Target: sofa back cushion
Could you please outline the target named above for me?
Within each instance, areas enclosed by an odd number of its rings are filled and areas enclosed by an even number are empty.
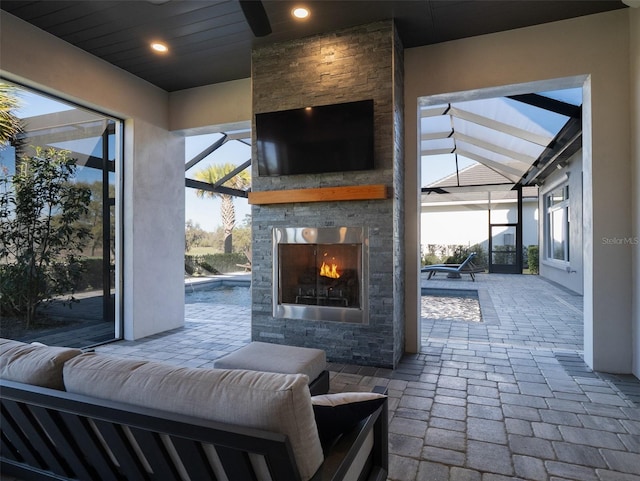
[[[64,380],[67,391],[108,400],[116,401],[178,413],[205,419],[271,431],[288,435],[301,476],[305,481],[314,474],[323,461],[323,454],[315,422],[307,376],[250,371],[178,367],[151,361],[120,359],[98,354],[83,354],[66,363],[64,367]]]
[[[62,347],[47,346],[40,344],[30,344],[8,339],[0,338],[0,377],[7,380],[19,382],[61,390],[65,389],[62,376],[63,365],[66,361],[81,354],[82,350]]]

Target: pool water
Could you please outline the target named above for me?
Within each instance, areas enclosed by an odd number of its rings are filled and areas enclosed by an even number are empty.
[[[187,287],[185,293],[185,304],[193,304],[200,303],[222,305],[227,305],[251,307],[251,294],[249,286],[240,286],[220,285],[218,284],[210,286],[193,288]]]
[[[421,300],[421,318],[434,320],[451,321],[482,322],[481,312],[478,298],[477,291],[455,291],[444,289],[423,289]]]

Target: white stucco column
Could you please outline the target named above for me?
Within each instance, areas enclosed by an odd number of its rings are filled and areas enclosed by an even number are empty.
[[[631,311],[632,275],[631,262],[633,246],[627,242],[631,237],[631,209],[630,114],[629,103],[630,81],[628,68],[629,44],[628,29],[621,28],[610,36],[608,41],[618,45],[620,59],[604,58],[609,49],[602,50],[602,68],[594,68],[584,89],[585,97],[583,108],[583,232],[584,278],[584,361],[595,370],[614,373],[631,373],[633,353]]]
[[[633,272],[632,291],[633,304],[632,311],[633,334],[632,334],[634,350],[633,361],[633,374],[640,379],[640,135],[637,134],[640,130],[640,8],[635,8],[629,11],[630,31],[630,53],[631,117],[630,121],[631,159],[633,173],[632,182],[632,238],[636,243],[632,251]]]
[[[140,120],[127,122],[125,129],[125,160],[124,191],[124,283],[123,290],[124,312],[124,336],[128,341],[182,326],[184,321],[184,137]]]

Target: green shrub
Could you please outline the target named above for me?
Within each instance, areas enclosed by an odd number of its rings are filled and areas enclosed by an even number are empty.
[[[488,259],[487,254],[481,244],[476,244],[470,248],[468,252],[475,252],[476,256],[473,260],[474,264],[479,267],[488,266]]]
[[[247,261],[246,257],[243,253],[233,252],[231,253],[210,254],[203,256],[205,261],[201,264],[208,270],[212,272],[211,268],[221,273],[236,272],[242,269],[238,267],[238,264],[244,265]]]
[[[476,255],[473,260],[474,264],[479,267],[486,266],[487,264],[487,255],[481,244],[474,244],[476,245],[468,246],[459,245],[453,247],[453,255],[447,257],[444,263],[453,264],[460,264],[464,262],[471,253],[475,253]]]
[[[422,254],[421,260],[422,266],[437,264],[441,263],[460,264],[468,257],[470,253],[475,252],[476,256],[473,260],[474,264],[479,267],[487,266],[487,254],[481,244],[476,244],[471,246],[459,245],[442,245],[430,244],[426,246],[427,252]],[[454,251],[452,255],[446,257],[446,253]]]
[[[209,273],[214,274],[219,274],[222,272],[215,268],[206,258],[201,258],[198,263],[199,266],[204,269]]]
[[[214,274],[219,274],[221,273],[211,266],[205,259],[205,255],[185,255],[185,271],[188,275],[193,276],[202,276]]]
[[[450,264],[461,264],[468,256],[470,252],[468,247],[462,245],[458,245],[454,247],[452,255],[446,258],[445,263]]]
[[[193,276],[196,272],[196,269],[193,264],[189,263],[185,257],[185,271],[189,276]]]
[[[441,260],[437,255],[428,253],[430,254],[425,254],[422,259],[422,264],[423,266],[436,264],[441,263]]]
[[[531,245],[527,247],[528,259],[528,264],[529,270],[531,274],[539,274],[539,245]]]
[[[79,254],[92,237],[89,226],[81,221],[88,213],[88,206],[91,200],[91,190],[75,182],[76,160],[69,157],[70,151],[36,148],[34,156],[21,158],[16,164],[15,174],[10,175],[7,169],[0,170],[0,262],[4,265],[0,271],[1,314],[16,315],[25,318],[27,329],[35,318],[37,309],[42,303],[65,295],[64,304],[75,301],[73,294],[81,277],[84,266]]]
[[[102,257],[90,257],[81,259],[82,268],[82,272],[79,280],[76,286],[76,291],[103,289],[103,272],[102,265],[103,261]]]
[[[499,245],[493,247],[493,260],[494,264],[503,265],[515,265],[516,261],[516,256],[517,252],[514,250],[513,246],[505,245]]]
[[[221,273],[237,272],[243,269],[238,265],[244,265],[248,262],[245,253],[234,253],[224,253],[200,255],[196,256],[192,255],[185,255],[185,271],[190,275],[220,274]]]

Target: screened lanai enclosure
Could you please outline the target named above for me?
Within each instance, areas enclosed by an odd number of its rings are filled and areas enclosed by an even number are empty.
[[[420,129],[422,249],[423,255],[436,247],[462,245],[475,246],[486,253],[485,263],[491,273],[522,273],[528,245],[538,245],[539,209],[538,196],[539,188],[551,173],[566,166],[568,161],[582,146],[582,88],[497,97],[484,97],[480,94],[469,94],[468,98],[453,102],[443,101],[438,96],[421,99],[419,105]],[[567,220],[556,216],[549,227],[549,244],[566,243]],[[551,202],[558,200],[557,196],[551,196]]]
[[[203,228],[212,230],[219,224],[223,230],[223,242],[222,251],[227,255],[241,246],[246,258],[242,262],[248,262],[245,266],[250,267],[250,246],[233,244],[234,233],[238,224],[246,223],[249,212],[247,197],[251,187],[251,131],[249,127],[236,126],[236,128],[218,132],[185,136],[185,202],[187,227],[195,225],[199,230],[201,222]],[[195,198],[207,198],[219,201],[219,209],[210,199],[206,202],[196,202]]]
[[[238,197],[247,198],[249,189],[243,182],[238,180],[242,173],[251,167],[251,130],[247,128],[241,128],[222,132],[190,136],[187,137],[187,142],[192,144],[194,151],[193,156],[187,152],[185,164],[185,187],[213,193],[228,195],[232,197]],[[198,174],[214,167],[226,164],[230,167],[227,172],[220,171],[219,177],[214,180]]]

